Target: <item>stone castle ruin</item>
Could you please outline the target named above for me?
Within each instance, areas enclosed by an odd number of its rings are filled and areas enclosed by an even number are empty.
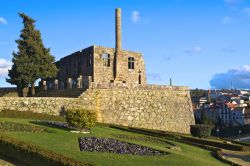
[[[122,50],[121,15],[121,10],[119,7],[116,11],[116,22],[115,26],[116,32],[116,45],[115,49],[99,46],[91,46],[87,48],[81,50],[63,58],[56,63],[56,65],[59,70],[57,78],[49,80],[44,80],[43,85],[50,89],[56,88],[61,89],[84,88],[88,88],[89,84],[94,84],[102,86],[115,85],[133,86],[142,85],[146,85],[146,76],[144,60],[141,53],[138,52]]]
[[[95,45],[81,50],[63,58],[55,63],[59,70],[56,78],[44,80],[41,81],[36,97],[8,97],[4,94],[0,99],[0,110],[8,110],[31,111],[59,115],[61,111],[70,108],[81,107],[96,110],[99,122],[134,127],[160,130],[185,133],[189,133],[190,125],[194,123],[194,119],[189,91],[187,87],[159,85],[148,85],[146,79],[146,71],[143,57],[141,53],[122,49],[121,34],[121,9],[117,8],[115,17],[116,21],[115,27],[116,33],[116,48],[109,48]]]

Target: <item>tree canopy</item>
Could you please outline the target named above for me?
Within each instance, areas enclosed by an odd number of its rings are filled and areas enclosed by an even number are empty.
[[[30,87],[34,84],[36,80],[40,78],[42,79],[55,77],[57,73],[58,69],[56,67],[54,63],[55,59],[50,53],[50,49],[45,47],[42,40],[40,31],[35,29],[35,20],[23,13],[19,13],[19,15],[23,20],[24,27],[21,31],[20,38],[16,42],[18,46],[18,51],[12,53],[13,57],[12,61],[13,63],[12,67],[9,71],[8,77],[6,81],[20,88]]]

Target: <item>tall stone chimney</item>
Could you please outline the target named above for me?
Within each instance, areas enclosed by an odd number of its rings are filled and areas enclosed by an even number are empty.
[[[122,44],[121,39],[122,41],[121,37],[122,39],[121,32],[121,8],[116,8],[115,17],[115,21],[116,37],[116,48],[117,50],[121,50],[122,48]]]
[[[124,61],[123,59],[124,57],[122,55],[121,32],[121,8],[116,8],[115,13],[115,26],[116,38],[115,55],[114,73],[114,79],[115,83],[120,83],[124,82],[124,70],[123,72],[124,65],[126,66],[123,61]]]

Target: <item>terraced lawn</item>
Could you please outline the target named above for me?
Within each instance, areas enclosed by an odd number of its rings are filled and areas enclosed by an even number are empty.
[[[182,143],[155,137],[150,137],[145,135],[102,126],[97,126],[92,129],[90,134],[83,134],[71,133],[67,130],[46,126],[47,132],[36,133],[26,132],[4,132],[0,131],[5,134],[16,138],[23,141],[38,145],[43,148],[52,150],[53,151],[78,160],[98,165],[109,166],[115,165],[126,166],[130,165],[147,166],[151,165],[164,166],[168,165],[179,166],[185,165],[196,166],[222,166],[227,164],[220,161],[213,157],[211,152],[206,150]],[[94,137],[111,138],[119,140],[125,142],[132,143],[140,145],[149,147],[157,150],[166,152],[168,154],[161,156],[148,156],[126,155],[122,155],[110,153],[86,152],[80,151],[78,141],[78,137]],[[9,118],[0,118],[0,121],[8,121],[25,124],[40,125],[34,120],[21,119]],[[174,146],[174,145],[180,148],[169,148]],[[41,126],[45,126],[41,124]]]
[[[250,164],[250,152],[243,152],[235,151],[223,150],[222,153],[223,156],[227,159],[235,163],[237,163],[243,166],[249,166]]]

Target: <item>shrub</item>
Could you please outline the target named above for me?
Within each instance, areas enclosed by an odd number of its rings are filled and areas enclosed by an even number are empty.
[[[83,130],[87,128],[88,129],[94,126],[96,122],[96,113],[94,111],[85,109],[70,109],[66,111],[66,120],[69,125],[69,126],[74,127],[78,129]]]
[[[209,125],[201,124],[197,124],[195,125],[191,125],[190,130],[190,131],[192,135],[192,136],[201,138],[205,138],[210,136],[211,134],[211,126]]]

